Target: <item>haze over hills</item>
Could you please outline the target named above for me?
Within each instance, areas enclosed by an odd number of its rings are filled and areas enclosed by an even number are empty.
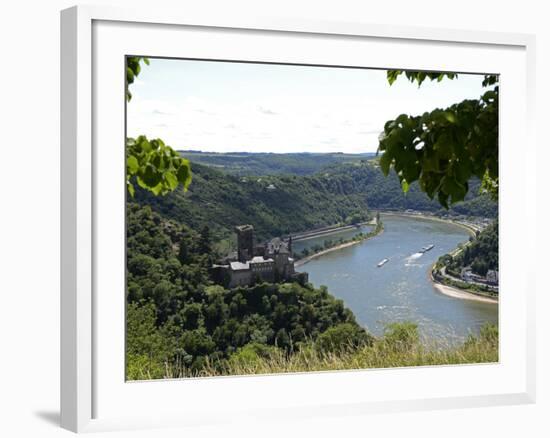
[[[358,161],[373,158],[375,153],[350,154],[337,152],[325,153],[311,153],[307,152],[291,153],[262,153],[240,152],[225,153],[194,151],[177,151],[192,162],[218,168],[228,173],[240,175],[265,175],[282,174],[309,175],[317,172],[325,167],[333,164]]]

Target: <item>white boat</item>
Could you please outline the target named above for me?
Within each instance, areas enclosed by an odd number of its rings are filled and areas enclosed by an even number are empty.
[[[423,247],[421,251],[423,253],[428,251],[434,248],[434,244],[430,244],[430,245]]]
[[[377,267],[381,267],[390,260],[387,258],[385,258],[377,264]]]

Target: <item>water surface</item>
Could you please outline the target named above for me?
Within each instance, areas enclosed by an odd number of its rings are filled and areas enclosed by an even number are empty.
[[[430,266],[442,255],[452,250],[460,243],[468,240],[469,235],[466,229],[453,224],[418,218],[383,215],[385,230],[381,235],[356,245],[329,253],[300,266],[298,270],[308,272],[310,281],[316,286],[326,285],[332,295],[342,299],[354,313],[359,323],[376,335],[381,335],[386,324],[393,322],[410,321],[418,324],[423,338],[452,343],[464,340],[469,333],[477,334],[485,322],[498,323],[498,305],[448,297],[437,292],[429,277]],[[417,252],[428,244],[435,244],[433,249],[423,254]],[[380,268],[376,265],[385,257],[390,261]],[[321,242],[332,237],[322,236]]]

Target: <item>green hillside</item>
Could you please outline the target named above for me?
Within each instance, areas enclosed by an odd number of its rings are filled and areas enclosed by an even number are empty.
[[[447,266],[447,271],[456,276],[460,276],[462,268],[470,267],[474,273],[484,277],[488,270],[498,270],[499,261],[498,230],[498,220],[482,231],[454,258],[446,257],[443,261]]]
[[[351,223],[367,219],[369,210],[387,209],[402,210],[411,209],[435,213],[448,213],[435,201],[431,201],[414,184],[405,196],[395,175],[384,177],[378,168],[376,160],[370,160],[332,165],[317,173],[303,176],[295,175],[240,176],[223,172],[217,169],[192,162],[193,180],[187,193],[179,189],[165,197],[156,197],[144,191],[137,191],[136,202],[150,206],[165,217],[174,219],[196,230],[207,224],[217,240],[232,239],[234,225],[249,223],[254,226],[259,240],[330,225]],[[496,217],[498,205],[485,195],[478,195],[479,183],[474,181],[466,201],[453,206],[449,213],[489,217]]]
[[[187,375],[196,375],[205,367],[225,367],[238,349],[247,345],[257,353],[267,354],[276,349],[289,353],[304,343],[317,340],[329,351],[341,337],[346,344],[352,340],[358,346],[367,344],[371,338],[356,322],[353,313],[324,288],[316,289],[310,285],[302,286],[296,283],[274,284],[264,283],[227,290],[212,283],[207,270],[218,255],[212,250],[208,233],[199,233],[173,221],[163,219],[149,208],[130,203],[127,210],[127,375],[129,379],[163,378],[166,374],[166,363]]]
[[[480,181],[475,179],[470,180],[470,190],[464,202],[455,203],[449,210],[443,209],[437,200],[430,200],[425,193],[421,192],[416,182],[412,184],[408,192],[404,194],[396,175],[392,173],[386,178],[379,168],[378,159],[347,164],[335,165],[326,169],[322,174],[327,178],[333,178],[343,184],[353,187],[354,191],[364,193],[370,208],[375,210],[380,209],[404,210],[408,209],[441,214],[461,215],[492,218],[498,215],[498,204],[487,195],[479,195]]]
[[[216,255],[211,251],[209,234],[199,233],[174,221],[165,219],[148,208],[129,202],[127,210],[127,250],[126,377],[131,380],[261,373],[294,372],[347,369],[485,362],[498,361],[498,334],[496,327],[483,327],[479,338],[470,337],[463,345],[442,350],[425,347],[420,343],[416,325],[410,323],[390,324],[383,337],[375,338],[358,325],[353,314],[340,300],[333,297],[325,287],[317,289],[310,285],[302,286],[296,283],[271,284],[263,283],[229,290],[213,284],[209,277],[208,268]]]
[[[234,225],[250,223],[254,226],[257,238],[261,240],[294,232],[303,231],[324,226],[367,219],[367,201],[363,192],[357,190],[343,174],[341,178],[333,178],[318,174],[307,176],[284,175],[255,177],[241,177],[224,173],[216,169],[193,163],[193,181],[186,193],[180,190],[164,197],[155,197],[143,191],[138,192],[135,199],[140,203],[150,205],[165,217],[174,219],[195,229],[208,225],[214,234],[221,239],[232,237]]]
[[[413,209],[437,212],[440,205],[428,200],[413,187],[405,197],[395,177],[384,178],[376,166],[376,160],[334,164],[312,175],[239,176],[192,162],[193,180],[188,191],[177,190],[169,195],[156,197],[139,189],[127,209],[127,378],[134,379],[337,369],[359,367],[409,366],[420,363],[450,363],[494,361],[498,353],[495,335],[488,340],[471,338],[463,346],[444,352],[426,350],[417,341],[416,327],[398,324],[382,338],[376,340],[358,325],[352,312],[326,289],[295,283],[263,283],[228,290],[212,282],[208,268],[232,247],[233,226],[246,223],[254,224],[257,240],[327,225],[355,222],[366,218],[369,209]],[[474,214],[496,213],[496,205],[479,196],[474,196],[454,209]]]

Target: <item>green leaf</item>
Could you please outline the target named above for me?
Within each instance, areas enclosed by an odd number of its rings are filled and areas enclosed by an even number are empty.
[[[148,153],[152,151],[152,147],[150,142],[144,137],[143,137],[139,143],[139,144],[141,148],[144,152]]]
[[[451,202],[454,203],[463,200],[466,193],[465,187],[457,181],[452,176],[446,175],[442,180],[442,188],[445,193],[451,197]]]
[[[390,167],[392,159],[389,153],[387,152],[386,152],[381,156],[380,161],[380,165],[381,169],[386,177],[389,173]]]
[[[179,183],[183,184],[185,191],[191,182],[191,167],[189,161],[183,158],[169,146],[165,145],[161,139],[154,139],[148,140],[146,136],[141,135],[135,139],[131,138],[127,138],[126,145],[127,161],[126,159],[128,182],[132,176],[136,176],[135,181],[139,187],[143,188],[157,195],[163,195],[176,189]],[[131,190],[130,185],[127,190]]]
[[[170,189],[171,190],[177,189],[176,188],[178,184],[178,178],[171,172],[167,172],[164,174],[164,178]]]
[[[397,78],[402,72],[403,71],[397,70],[388,70],[387,73],[387,79],[390,86],[394,83]]]
[[[150,191],[156,196],[158,196],[163,191],[163,187],[160,183],[154,186],[155,187],[150,188]]]
[[[437,139],[433,147],[434,151],[436,151],[439,158],[443,159],[447,159],[451,157],[453,152],[453,144],[450,137],[445,130]]]
[[[141,188],[149,190],[150,188],[148,184],[138,175],[136,178],[136,180],[138,184]]]
[[[191,170],[190,165],[188,160],[182,159],[182,164],[181,162],[180,166],[177,171],[177,175],[178,181],[184,185],[184,189],[187,189],[190,184],[192,179],[191,174]]]
[[[128,172],[130,175],[134,175],[139,169],[139,164],[137,158],[132,155],[127,158],[126,165],[127,163]]]
[[[148,187],[154,187],[158,185],[160,183],[161,177],[157,171],[155,169],[153,165],[149,164],[147,164],[143,173],[142,176],[143,181],[147,184]]]
[[[456,116],[453,112],[449,111],[445,111],[444,114],[444,116],[448,122],[453,124],[457,123],[458,120]]]
[[[468,180],[471,176],[471,163],[466,159],[459,159],[455,164],[455,177],[459,180],[464,182]]]
[[[131,68],[127,68],[126,71],[126,79],[128,84],[129,84],[133,83],[135,75]]]

